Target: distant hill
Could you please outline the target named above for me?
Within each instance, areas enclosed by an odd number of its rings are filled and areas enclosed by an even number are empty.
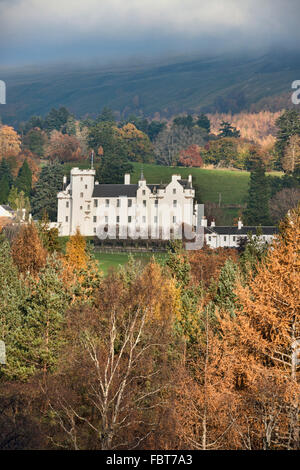
[[[34,114],[43,116],[53,107],[66,106],[78,117],[97,115],[105,105],[117,112],[117,117],[124,117],[130,114],[142,114],[149,117],[168,117],[183,112],[237,113],[243,110],[257,111],[264,109],[275,111],[289,105],[291,94],[291,83],[300,78],[300,53],[278,53],[255,57],[228,57],[186,59],[155,65],[108,67],[80,67],[70,66],[32,69],[26,68],[16,70],[0,69],[0,79],[7,82],[7,105],[0,105],[0,115],[5,123],[15,124],[27,119]]]

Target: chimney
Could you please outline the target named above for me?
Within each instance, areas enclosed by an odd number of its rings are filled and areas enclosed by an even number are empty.
[[[203,216],[201,220],[201,226],[206,227],[207,227],[207,220],[205,216]]]
[[[211,224],[210,226],[213,227],[215,227],[215,219],[212,219]]]
[[[239,217],[238,224],[238,230],[241,230],[243,226],[243,224],[240,218]]]
[[[130,174],[126,173],[124,176],[124,183],[125,185],[129,185],[130,183]]]
[[[63,190],[65,190],[67,182],[67,177],[65,176],[63,176]]]

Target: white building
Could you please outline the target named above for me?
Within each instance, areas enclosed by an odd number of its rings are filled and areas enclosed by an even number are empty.
[[[211,248],[238,248],[241,239],[245,238],[249,238],[249,234],[255,237],[258,229],[261,233],[259,236],[259,241],[263,243],[270,243],[278,233],[278,228],[274,226],[260,226],[259,228],[256,226],[244,226],[240,219],[237,226],[215,226],[214,221],[208,228],[207,224],[207,220],[204,216],[201,221],[201,224],[204,228],[204,235],[206,244]]]
[[[161,239],[182,238],[184,230],[185,239],[193,239],[189,236],[192,229],[196,230],[202,227],[202,236],[209,247],[214,248],[224,247],[233,248],[239,248],[239,239],[248,237],[249,233],[256,234],[257,227],[243,226],[242,222],[238,221],[238,226],[215,226],[214,221],[208,228],[205,216],[201,217],[203,213],[203,205],[194,203],[195,191],[192,185],[192,175],[185,180],[179,175],[173,174],[169,184],[148,184],[142,174],[138,184],[130,184],[130,174],[124,174],[124,184],[99,184],[95,179],[95,169],[81,170],[77,168],[71,169],[70,184],[66,185],[66,176],[63,182],[63,190],[58,193],[58,211],[57,224],[51,224],[59,229],[59,236],[68,236],[74,234],[78,228],[83,236],[97,236],[101,238],[128,238]],[[276,227],[261,227],[261,242],[271,242],[278,231]]]
[[[195,191],[192,186],[192,176],[190,175],[187,180],[182,180],[180,175],[173,175],[170,184],[147,184],[142,174],[138,184],[130,184],[130,174],[125,174],[124,184],[100,184],[94,181],[95,177],[95,169],[81,170],[75,167],[71,171],[70,184],[66,186],[66,178],[64,178],[64,188],[58,195],[58,226],[60,236],[73,235],[78,227],[82,235],[89,236],[97,235],[104,238],[109,234],[114,239],[114,231],[119,238],[139,238],[158,238],[169,239],[181,230],[183,225],[191,228],[195,225],[194,206]]]

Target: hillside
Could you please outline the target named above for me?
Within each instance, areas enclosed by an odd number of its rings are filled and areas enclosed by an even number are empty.
[[[1,106],[0,113],[4,122],[14,124],[27,119],[34,114],[43,116],[53,107],[66,106],[78,117],[97,114],[105,106],[112,108],[119,117],[127,116],[132,113],[160,117],[168,117],[181,112],[204,112],[235,113],[246,110],[270,109],[274,111],[288,105],[291,93],[291,82],[300,77],[300,54],[275,53],[257,57],[224,57],[180,60],[166,63],[139,66],[103,67],[66,66],[47,68],[0,69],[0,77],[7,83],[7,105]]]

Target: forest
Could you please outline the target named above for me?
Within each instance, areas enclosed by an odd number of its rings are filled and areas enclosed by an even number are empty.
[[[69,449],[78,450],[145,449],[246,450],[299,449],[299,404],[300,210],[298,206],[280,223],[280,233],[271,246],[263,245],[255,235],[237,249],[185,251],[180,242],[170,242],[168,253],[163,262],[152,260],[145,266],[131,257],[126,266],[103,277],[87,242],[78,232],[70,238],[62,251],[56,232],[50,231],[46,217],[38,224],[30,223],[3,229],[0,241],[0,306],[1,312],[0,335],[6,346],[6,365],[0,365],[0,449]]]

